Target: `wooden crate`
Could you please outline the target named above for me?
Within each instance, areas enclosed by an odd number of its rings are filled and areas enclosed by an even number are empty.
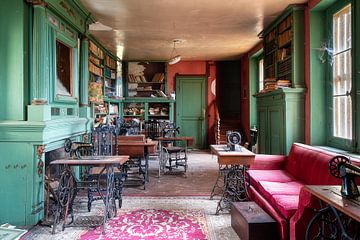
[[[269,240],[274,239],[279,239],[278,234],[278,228],[275,220],[273,219],[263,210],[254,202],[234,202],[231,206],[231,225],[241,240],[261,240],[265,239]]]

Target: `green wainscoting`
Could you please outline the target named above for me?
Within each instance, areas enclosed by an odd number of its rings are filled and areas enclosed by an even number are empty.
[[[23,0],[7,0],[1,2],[2,6],[0,9],[0,52],[1,50],[0,65],[0,120],[25,120],[26,116],[25,108],[28,103],[28,83],[27,79],[28,69],[28,57],[28,6]]]
[[[44,152],[50,151],[62,147],[66,138],[70,138],[78,140],[80,135],[86,132],[86,119],[76,118],[65,121],[61,119],[43,122],[17,121],[0,121],[0,178],[0,200],[0,223],[8,223],[16,225],[28,225],[35,224],[42,219],[44,212],[44,165],[42,169],[43,173],[38,175],[38,164],[39,160],[37,152],[39,146],[45,146]],[[44,162],[44,153],[39,157]]]
[[[88,53],[87,42],[88,24],[95,21],[78,1],[64,0],[32,1],[34,4],[21,0],[5,0],[0,10],[1,16],[0,29],[3,34],[0,37],[1,56],[0,61],[0,160],[0,223],[9,223],[15,225],[30,225],[35,224],[44,217],[44,166],[38,164],[45,161],[45,153],[62,147],[66,138],[74,140],[81,140],[82,135],[89,131],[92,120],[87,98],[88,64],[86,57]],[[67,97],[56,95],[56,51],[55,46],[57,38],[72,48],[73,92],[72,97]],[[44,154],[39,154],[40,147],[44,147]],[[33,100],[42,100],[37,102]]]

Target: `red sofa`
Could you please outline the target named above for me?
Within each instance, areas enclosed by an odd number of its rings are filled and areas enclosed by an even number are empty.
[[[264,155],[260,154],[256,155],[254,163],[248,171],[251,185],[249,193],[251,198],[255,202],[272,216],[278,223],[281,239],[304,239],[307,224],[315,212],[312,209],[318,205],[318,200],[303,189],[303,185],[337,185],[341,184],[341,180],[334,177],[329,173],[328,166],[329,160],[339,154],[327,151],[304,144],[294,143],[288,156],[278,155]],[[360,162],[357,160],[351,159],[358,166]]]

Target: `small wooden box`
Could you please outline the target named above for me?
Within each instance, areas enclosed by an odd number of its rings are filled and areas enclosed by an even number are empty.
[[[278,239],[278,228],[275,220],[272,218],[254,202],[234,202],[231,206],[231,225],[241,240],[259,240],[268,239],[266,240],[274,239]]]

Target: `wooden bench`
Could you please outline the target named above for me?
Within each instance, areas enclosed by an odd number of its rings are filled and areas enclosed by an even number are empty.
[[[233,202],[231,205],[231,225],[241,240],[261,240],[265,239],[269,240],[274,239],[274,240],[279,239],[278,234],[278,228],[275,220],[273,219],[263,210],[254,202]]]

